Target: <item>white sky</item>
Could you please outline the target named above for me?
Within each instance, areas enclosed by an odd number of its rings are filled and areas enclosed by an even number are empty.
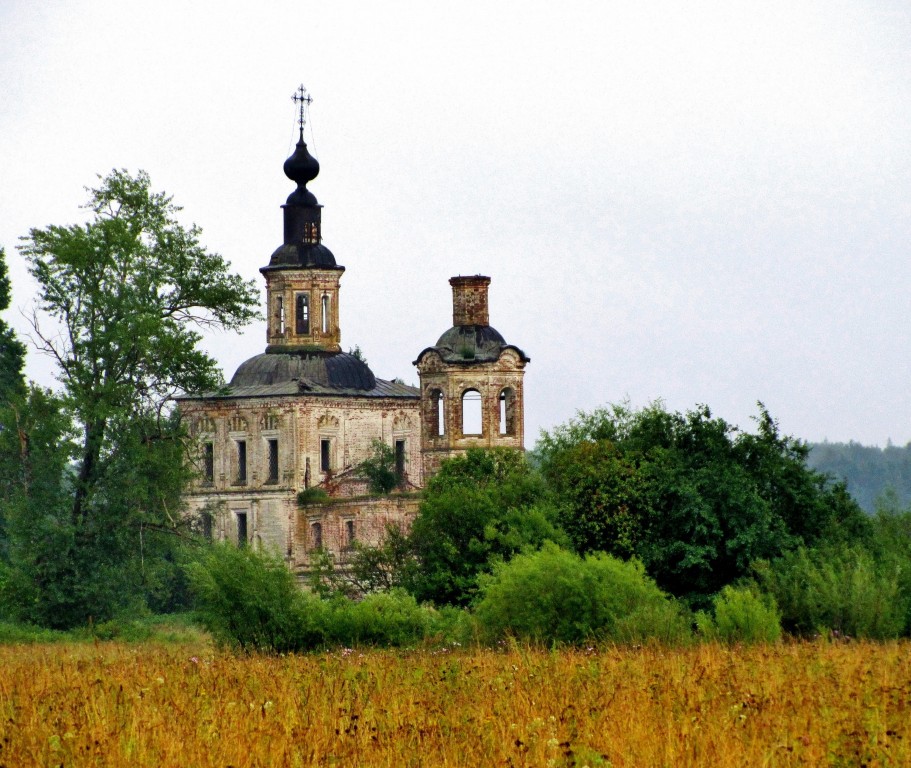
[[[29,308],[34,288],[14,247],[29,228],[82,221],[86,187],[112,168],[145,169],[203,229],[203,242],[253,279],[283,238],[280,205],[293,188],[280,169],[295,140],[293,92],[302,81],[314,96],[307,142],[323,168],[310,187],[323,205],[324,241],[346,269],[341,298],[343,347],[361,346],[377,376],[418,382],[411,361],[451,325],[450,275],[482,273],[491,276],[491,323],[533,359],[526,372],[526,442],[581,410],[627,398],[638,407],[658,397],[680,411],[705,402],[716,414],[747,429],[761,399],[787,432],[811,441],[911,442],[911,347],[908,333],[911,263],[911,5],[907,1],[621,2],[273,2],[251,3],[3,0],[0,6],[0,236],[14,280],[14,307]],[[212,335],[205,342],[230,377],[238,364],[266,346],[263,323],[240,336]],[[31,354],[27,372],[43,384],[54,382],[50,362]],[[24,334],[26,322],[13,310],[8,319]]]

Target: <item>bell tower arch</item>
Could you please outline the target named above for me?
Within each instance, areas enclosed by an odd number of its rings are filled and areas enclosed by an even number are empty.
[[[524,449],[524,421],[523,388],[524,368],[530,360],[520,348],[507,343],[500,333],[489,324],[488,296],[489,276],[455,276],[449,280],[453,293],[453,327],[444,333],[435,345],[422,351],[415,362],[420,376],[422,445],[425,478],[437,471],[442,461],[473,447],[506,447]]]

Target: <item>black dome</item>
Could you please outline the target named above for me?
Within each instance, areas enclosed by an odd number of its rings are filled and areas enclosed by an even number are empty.
[[[270,259],[269,267],[317,267],[336,268],[337,264],[334,256],[328,248],[320,243],[297,243],[293,242],[283,244],[274,251]]]
[[[266,386],[286,382],[297,381],[302,392],[311,386],[341,389],[372,390],[377,386],[375,376],[365,362],[348,353],[302,352],[298,353],[264,353],[251,358],[240,365],[230,383],[231,388]]]
[[[506,344],[505,340],[500,333],[490,326],[474,325],[464,325],[451,327],[437,341],[436,347],[450,351],[452,356],[458,357],[468,360],[497,360],[501,350]]]

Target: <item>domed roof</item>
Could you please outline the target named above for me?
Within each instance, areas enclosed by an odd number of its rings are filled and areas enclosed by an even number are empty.
[[[252,357],[240,365],[228,386],[233,390],[250,387],[263,387],[296,381],[300,391],[304,392],[310,389],[338,389],[371,390],[376,387],[376,378],[366,363],[349,353],[309,352],[293,353],[265,353]]]
[[[444,358],[458,358],[466,360],[488,361],[497,360],[501,350],[506,344],[505,340],[497,330],[488,325],[463,325],[452,327],[440,337],[435,346],[443,354]]]
[[[273,252],[268,267],[263,269],[278,267],[315,267],[344,269],[337,265],[334,255],[324,244],[317,243],[290,242],[292,243],[284,243]]]

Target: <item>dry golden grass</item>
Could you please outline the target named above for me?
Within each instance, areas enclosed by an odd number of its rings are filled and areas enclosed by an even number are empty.
[[[0,647],[0,765],[15,768],[31,766],[487,766],[666,766],[911,765],[911,644],[819,643],[733,649],[711,645],[680,649],[649,648],[551,652],[518,648],[502,651],[345,652],[281,658],[235,657],[197,645],[52,645]]]

